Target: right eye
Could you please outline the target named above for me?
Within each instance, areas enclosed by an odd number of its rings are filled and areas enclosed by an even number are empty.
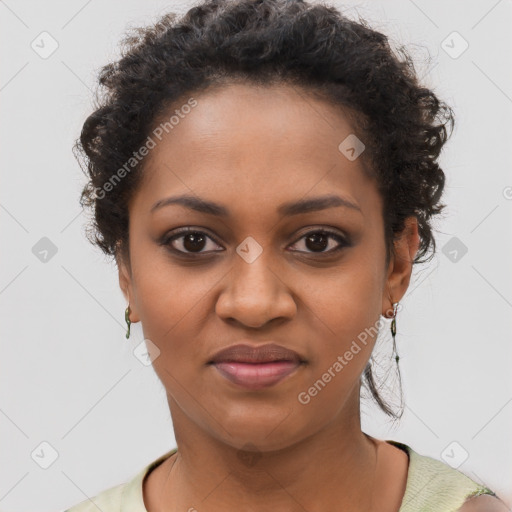
[[[166,234],[162,240],[161,245],[167,246],[171,251],[186,255],[191,254],[202,254],[205,252],[221,252],[219,251],[203,251],[204,247],[208,245],[207,240],[214,242],[213,245],[218,245],[213,238],[203,231],[186,227],[188,228],[182,228],[173,232]]]

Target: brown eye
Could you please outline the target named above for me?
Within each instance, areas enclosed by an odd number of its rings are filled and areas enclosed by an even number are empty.
[[[202,250],[206,244],[206,236],[200,233],[190,233],[183,236],[182,244],[185,249],[190,252],[194,252]]]
[[[218,245],[212,237],[201,231],[188,228],[184,228],[176,234],[169,236],[170,235],[165,236],[162,242],[162,245],[169,246],[170,249],[176,252],[184,254],[200,254],[206,252],[214,252],[211,249]],[[209,244],[208,241],[214,242]]]
[[[223,251],[215,248],[220,246],[215,239],[203,231],[189,228],[182,228],[170,234],[165,235],[160,244],[166,246],[172,251],[184,255],[203,254]],[[320,230],[311,231],[303,236],[296,242],[292,245],[297,246],[303,239],[306,250],[298,250],[298,252],[303,252],[320,255],[335,253],[343,248],[351,245],[349,240],[337,233],[322,229]]]
[[[304,239],[304,244],[308,252],[322,254],[335,252],[351,244],[343,237],[337,233],[324,230],[318,230],[316,231],[312,231],[303,236],[294,245],[298,244],[302,240]],[[330,243],[329,240],[335,240],[335,244]],[[298,252],[304,252],[303,250]]]

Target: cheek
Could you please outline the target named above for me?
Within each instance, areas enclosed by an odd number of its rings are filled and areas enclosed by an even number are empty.
[[[226,272],[197,267],[184,268],[170,263],[168,259],[161,257],[155,257],[150,261],[143,262],[142,257],[134,267],[135,294],[144,336],[158,347],[158,357],[153,360],[153,366],[157,374],[163,382],[169,394],[179,397],[181,386],[190,391],[198,386],[198,376],[209,355],[210,347],[206,346],[208,334],[204,332],[205,326],[212,314],[213,305],[210,297],[216,284]]]
[[[336,400],[335,394],[342,396],[357,382],[369,359],[379,331],[382,299],[380,285],[381,275],[372,271],[372,262],[362,256],[353,259],[331,275],[328,284],[317,290],[315,295],[310,294],[310,319],[305,321],[311,324],[309,332],[315,336],[318,347],[312,349],[311,384],[320,380],[317,387],[322,390],[321,402],[331,399]],[[316,392],[312,389],[311,396]]]
[[[323,330],[330,334],[329,338],[340,348],[351,340],[357,338],[359,334],[376,323],[380,317],[382,302],[382,274],[376,271],[377,266],[367,257],[362,255],[356,252],[323,281],[323,285],[311,286],[306,295],[312,309],[317,316],[317,323],[323,326]]]
[[[164,248],[157,246],[155,242],[142,239],[134,241],[132,262],[134,297],[144,331],[145,336],[153,340],[158,344],[171,344],[172,340],[183,336],[184,331],[188,329],[200,313],[215,282],[216,277],[204,267],[194,266],[185,267],[172,262],[170,257]]]
[[[186,351],[193,353],[201,339],[199,332],[201,321],[205,314],[204,309],[212,286],[207,279],[187,278],[185,274],[171,273],[168,269],[164,272],[151,271],[144,274],[139,282],[137,294],[140,317],[145,337],[150,339],[159,347],[162,352],[170,352],[177,354]],[[193,340],[195,346],[190,346]]]

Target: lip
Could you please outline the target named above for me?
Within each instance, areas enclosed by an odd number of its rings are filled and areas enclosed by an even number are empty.
[[[267,363],[279,361],[287,361],[302,362],[301,358],[297,352],[274,343],[268,343],[261,345],[252,345],[243,343],[233,345],[221,350],[214,354],[208,364],[224,362],[251,363]]]
[[[297,370],[305,361],[295,352],[282,346],[272,343],[256,346],[245,344],[239,344],[230,346],[216,353],[208,363],[216,368],[221,375],[233,383],[251,390],[261,389],[276,384]]]

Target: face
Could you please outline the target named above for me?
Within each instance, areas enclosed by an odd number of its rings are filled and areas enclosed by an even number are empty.
[[[173,421],[184,422],[217,440],[238,448],[250,443],[263,451],[287,447],[319,431],[334,421],[349,427],[359,423],[359,380],[375,343],[380,317],[406,292],[418,239],[415,223],[395,249],[395,255],[387,266],[381,199],[374,181],[365,174],[361,158],[349,159],[337,148],[354,130],[341,110],[286,85],[262,88],[238,84],[193,96],[197,104],[161,137],[147,158],[144,178],[129,207],[130,266],[119,261],[120,283],[131,308],[131,321],[142,323],[143,335],[161,351],[152,363],[167,392]],[[208,364],[218,350],[240,343],[258,346],[273,342],[299,354],[302,363],[282,368],[285,376],[275,383],[255,389],[228,379],[218,365]],[[187,203],[165,200],[185,195],[193,199]]]

